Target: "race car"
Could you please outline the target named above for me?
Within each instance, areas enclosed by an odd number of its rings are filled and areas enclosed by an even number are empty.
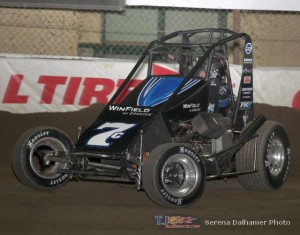
[[[76,144],[62,131],[53,127],[38,127],[27,131],[16,141],[12,156],[12,165],[16,176],[24,185],[37,190],[53,190],[65,185],[70,179],[128,182],[135,183],[137,190],[144,191],[153,202],[161,206],[174,208],[190,206],[200,198],[205,188],[206,181],[210,179],[222,179],[236,176],[243,187],[250,190],[277,189],[286,181],[290,166],[290,147],[288,137],[283,125],[266,119],[262,114],[254,118],[253,107],[253,48],[251,38],[248,34],[234,32],[228,29],[207,28],[174,32],[150,42],[126,79],[107,104],[95,121],[87,128],[80,128]],[[238,93],[234,94],[230,72],[229,58],[232,54],[232,48],[238,45],[241,49],[241,78]],[[147,65],[145,79],[129,93],[129,87],[135,79],[135,74]],[[169,74],[164,72],[158,73],[154,68],[158,65],[173,69]]]

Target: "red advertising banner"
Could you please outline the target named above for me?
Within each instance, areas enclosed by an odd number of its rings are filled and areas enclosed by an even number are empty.
[[[19,56],[6,56],[0,56],[0,110],[15,113],[58,112],[75,111],[88,106],[94,103],[107,103],[117,89],[122,83],[134,65],[135,61],[98,59],[66,58],[50,58]],[[264,103],[276,106],[286,106],[296,108],[300,110],[300,68],[254,68],[254,101],[258,103]],[[231,68],[231,74],[235,93],[237,94],[241,75],[242,67],[233,65]],[[129,88],[128,92],[136,86],[141,80],[145,78],[146,68],[144,68],[135,75],[136,79]],[[154,73],[161,73],[165,71],[171,73],[173,69],[162,65],[156,65]]]

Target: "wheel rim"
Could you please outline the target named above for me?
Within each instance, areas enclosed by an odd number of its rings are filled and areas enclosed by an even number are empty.
[[[285,159],[286,155],[285,157],[284,145],[281,139],[277,138],[274,138],[270,143],[267,156],[266,165],[269,170],[270,174],[274,176],[278,176],[281,173],[284,166]]]
[[[187,195],[188,193],[193,191],[197,185],[199,180],[199,172],[196,163],[185,155],[181,154],[175,154],[166,161],[162,169],[161,175],[161,179],[164,187],[171,195],[178,197],[182,197]]]
[[[63,169],[67,168],[67,164],[65,163],[53,162],[49,161],[49,162],[45,161],[45,156],[49,154],[57,154],[58,151],[65,151],[67,150],[64,144],[59,140],[55,138],[49,137],[40,140],[35,143],[30,152],[29,161],[31,168],[37,176],[38,176],[45,179],[53,179],[61,175],[60,173],[56,173],[58,169]]]

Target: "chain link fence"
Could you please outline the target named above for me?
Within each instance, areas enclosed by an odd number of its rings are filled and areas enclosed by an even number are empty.
[[[36,9],[0,8],[0,53],[44,55],[93,57],[131,59],[137,59],[149,42],[173,31],[212,27],[217,28],[228,28],[240,32],[245,32],[251,35],[254,47],[254,60],[255,66],[300,67],[300,29],[298,25],[300,18],[300,12],[250,11],[208,10],[184,8],[148,7],[126,7],[124,11],[120,12]]]

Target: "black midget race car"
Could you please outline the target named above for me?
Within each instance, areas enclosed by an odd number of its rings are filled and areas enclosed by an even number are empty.
[[[253,118],[253,73],[252,44],[250,36],[245,33],[237,33],[227,29],[198,29],[194,30],[175,32],[153,41],[149,44],[128,76],[101,113],[89,127],[80,129],[77,142],[73,144],[64,132],[52,127],[37,127],[26,132],[17,141],[14,147],[12,158],[12,166],[17,177],[25,185],[36,190],[52,190],[61,187],[71,179],[129,182],[135,183],[138,190],[144,190],[151,200],[160,206],[169,207],[184,207],[192,204],[202,195],[207,180],[237,176],[242,186],[247,189],[277,189],[284,183],[288,174],[290,162],[290,148],[287,133],[281,124],[268,120],[262,115]],[[238,95],[234,96],[228,59],[232,54],[230,50],[237,45],[242,48],[242,71]],[[147,77],[134,89],[128,94],[126,93],[138,70],[147,65]],[[172,74],[153,74],[153,67],[156,63],[169,66],[177,70]]]

